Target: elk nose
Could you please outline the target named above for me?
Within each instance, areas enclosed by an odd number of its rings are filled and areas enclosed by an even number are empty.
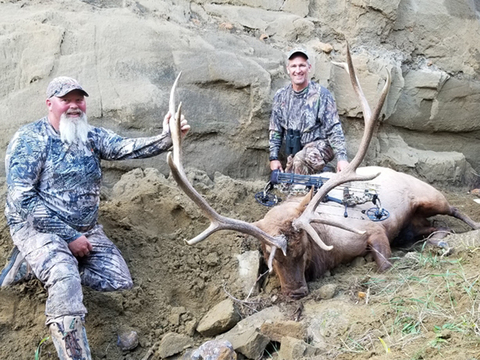
[[[290,289],[284,292],[284,294],[290,298],[295,299],[299,299],[305,297],[308,293],[308,287],[305,285],[295,289]]]

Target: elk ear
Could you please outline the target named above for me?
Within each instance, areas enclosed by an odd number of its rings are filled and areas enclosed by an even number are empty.
[[[307,206],[310,202],[313,197],[313,195],[314,191],[313,186],[310,191],[302,200],[297,209],[299,212],[303,212]]]

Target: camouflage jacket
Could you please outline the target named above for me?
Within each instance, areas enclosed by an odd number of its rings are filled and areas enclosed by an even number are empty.
[[[143,158],[154,156],[168,149],[172,144],[168,132],[154,137],[131,139],[121,137],[108,129],[91,127],[88,136],[87,145],[67,145],[62,142],[59,135],[50,124],[47,116],[19,129],[12,139],[7,149],[5,165],[6,166],[7,196],[5,214],[13,234],[24,226],[27,222],[31,224],[40,232],[56,234],[67,242],[71,242],[96,225],[98,216],[102,172],[101,172],[100,160],[117,160]]]
[[[331,94],[327,89],[312,81],[310,81],[307,87],[298,93],[294,91],[291,84],[277,91],[274,97],[269,127],[270,133],[270,160],[274,160],[278,159],[278,155],[283,141],[285,137],[287,129],[299,130],[301,134],[301,143],[302,147],[309,143],[318,140],[327,140],[334,151],[338,160],[347,160],[345,140],[344,134],[339,120],[338,113],[335,102]]]

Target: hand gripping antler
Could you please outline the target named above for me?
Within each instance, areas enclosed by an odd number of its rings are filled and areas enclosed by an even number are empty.
[[[377,121],[389,90],[391,81],[390,73],[387,69],[387,78],[383,88],[377,105],[373,113],[372,113],[355,73],[348,44],[347,45],[347,64],[343,63],[333,63],[336,65],[342,66],[350,76],[351,83],[363,109],[365,128],[359,148],[354,158],[346,168],[340,172],[333,175],[329,180],[325,182],[312,199],[300,217],[293,221],[293,225],[297,230],[301,229],[305,230],[320,247],[326,250],[331,250],[333,247],[325,245],[311,225],[312,222],[321,223],[338,227],[358,234],[362,234],[365,232],[349,227],[342,223],[321,218],[316,212],[318,205],[331,190],[344,183],[352,181],[364,181],[371,180],[377,177],[379,173],[371,175],[360,175],[356,173],[356,170],[364,158],[373,134],[375,122]]]
[[[194,188],[190,183],[184,171],[182,163],[181,140],[182,142],[181,129],[181,102],[175,115],[175,122],[170,126],[171,136],[173,144],[173,152],[168,152],[167,159],[172,175],[179,186],[192,201],[201,209],[203,213],[210,221],[210,226],[194,238],[186,242],[190,245],[200,242],[215,232],[221,230],[233,230],[253,236],[266,243],[274,248],[280,248],[285,256],[287,245],[286,238],[283,236],[272,237],[254,225],[243,221],[229,218],[219,215]],[[174,117],[175,105],[175,92],[176,86],[181,74],[180,73],[174,83],[170,96],[169,111]]]

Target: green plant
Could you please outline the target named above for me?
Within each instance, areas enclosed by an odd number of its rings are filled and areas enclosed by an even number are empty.
[[[40,359],[41,349],[42,344],[49,340],[49,336],[44,337],[39,343],[35,352],[35,360],[39,360]]]

